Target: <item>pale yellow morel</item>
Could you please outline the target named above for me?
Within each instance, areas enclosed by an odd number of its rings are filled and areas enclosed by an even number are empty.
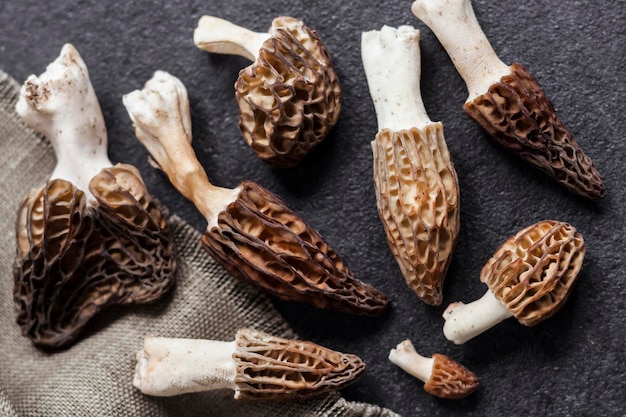
[[[380,30],[362,33],[362,57],[370,91],[375,106],[379,130],[372,144],[374,160],[374,179],[378,212],[385,228],[388,243],[408,286],[425,302],[432,305],[439,305],[442,301],[443,284],[456,243],[460,225],[460,212],[458,180],[444,136],[442,123],[430,121],[421,99],[420,77],[419,31],[409,26],[403,26],[397,29],[386,26]]]
[[[255,182],[243,181],[234,189],[218,187],[210,183],[191,146],[191,124],[187,92],[181,81],[167,73],[158,70],[141,91],[137,90],[124,97],[124,103],[130,115],[137,137],[147,149],[178,191],[194,203],[207,220],[208,226],[201,240],[205,250],[234,276],[245,282],[255,285],[281,299],[308,303],[316,307],[374,316],[382,314],[388,306],[388,299],[373,287],[358,280],[340,257],[313,228],[308,225],[278,197]]]
[[[202,16],[194,33],[194,43],[207,52],[243,55],[255,62],[242,70],[235,84],[235,94],[240,110],[239,125],[245,140],[259,158],[274,166],[283,167],[293,167],[325,138],[337,121],[341,106],[341,88],[328,51],[317,32],[309,28],[300,20],[286,16],[276,17],[267,33],[253,32],[212,16]]]
[[[300,400],[339,390],[351,384],[364,372],[366,365],[358,356],[335,351],[311,342],[277,337],[251,329],[242,329],[237,332],[234,341],[224,341],[155,337],[145,336],[143,348],[138,353],[133,385],[147,395],[156,396],[174,396],[188,393],[224,389],[234,390],[234,399],[248,401],[275,401]]]
[[[450,304],[444,312],[445,325],[443,330],[445,337],[458,345],[480,334],[506,318],[514,317],[524,326],[533,326],[555,314],[563,305],[569,297],[582,267],[585,251],[585,247],[582,235],[568,223],[556,221],[541,221],[522,230],[505,242],[495,253],[482,269],[480,278],[483,283],[487,284],[488,289],[483,297],[469,304],[459,302]]]

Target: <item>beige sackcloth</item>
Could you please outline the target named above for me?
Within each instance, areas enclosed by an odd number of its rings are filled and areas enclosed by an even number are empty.
[[[294,337],[294,333],[262,292],[234,279],[205,253],[199,241],[201,235],[174,214],[168,220],[177,250],[177,284],[172,294],[153,305],[112,307],[100,313],[70,348],[52,353],[35,348],[21,333],[15,321],[12,267],[16,249],[14,226],[18,205],[28,190],[42,185],[54,168],[55,160],[51,146],[22,123],[14,111],[19,85],[10,77],[0,70],[0,246],[0,417],[43,416],[63,417],[74,416],[270,416],[345,416],[390,417],[398,415],[378,406],[347,401],[336,393],[301,402],[279,403],[242,403],[234,400],[232,391],[225,390],[163,398],[146,396],[132,386],[135,353],[142,345],[144,335],[232,340],[238,328],[251,327],[279,336]]]

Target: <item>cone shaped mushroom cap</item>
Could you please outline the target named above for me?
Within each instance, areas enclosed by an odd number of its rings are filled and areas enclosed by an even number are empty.
[[[355,278],[343,261],[315,230],[310,227],[279,198],[253,181],[244,181],[234,190],[217,187],[211,184],[196,158],[192,148],[190,131],[185,127],[190,116],[186,93],[181,82],[169,74],[158,72],[142,91],[136,91],[125,96],[124,101],[133,122],[137,136],[147,148],[178,190],[193,202],[207,220],[208,226],[202,238],[202,243],[207,252],[239,279],[253,284],[285,300],[307,302],[317,307],[335,309],[358,314],[379,315],[387,308],[388,300],[382,293]]]
[[[603,198],[604,185],[596,168],[589,157],[585,155],[567,128],[557,116],[554,108],[533,76],[517,62],[508,67],[496,55],[475,17],[470,0],[416,0],[412,7],[413,13],[433,30],[466,83],[469,91],[469,96],[464,106],[468,115],[477,122],[502,146],[551,176],[557,181],[572,191],[589,199]]]
[[[420,91],[420,72],[419,31],[407,25],[396,29],[385,26],[381,30],[362,33],[362,56],[371,96],[374,102],[379,126],[379,130],[372,144],[374,159],[374,179],[378,211],[386,232],[388,243],[396,259],[407,284],[424,302],[434,305],[441,304],[444,278],[451,261],[459,230],[460,213],[458,181],[444,137],[442,124],[433,122],[429,119],[423,104]]]
[[[210,52],[240,54],[256,61],[241,71],[235,85],[236,97],[240,110],[239,126],[246,141],[259,158],[274,166],[293,167],[325,138],[337,121],[340,110],[340,85],[328,52],[318,34],[297,19],[283,16],[274,19],[268,34],[255,33],[212,16],[202,16],[194,33],[194,40],[197,46]]]
[[[171,396],[186,393],[228,388],[234,390],[234,399],[253,401],[279,401],[304,399],[344,388],[356,380],[365,369],[365,364],[356,355],[340,353],[310,342],[275,337],[263,332],[250,329],[241,329],[237,334],[234,342],[146,337],[143,349],[136,354],[138,360],[133,384],[145,394],[157,396]]]
[[[173,286],[175,263],[173,245],[165,219],[147,191],[138,171],[130,165],[119,164],[112,166],[106,155],[106,133],[99,106],[89,79],[86,67],[77,51],[70,45],[66,45],[57,60],[39,77],[30,76],[21,92],[16,110],[28,124],[48,136],[57,154],[58,163],[51,179],[43,187],[30,191],[19,208],[16,224],[17,252],[14,267],[14,300],[17,312],[17,321],[25,335],[39,346],[58,347],[69,344],[95,314],[110,305],[148,302],[159,298]]]

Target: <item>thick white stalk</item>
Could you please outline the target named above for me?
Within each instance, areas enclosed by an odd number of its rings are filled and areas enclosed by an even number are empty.
[[[212,16],[202,16],[199,21],[194,33],[194,42],[199,48],[209,52],[223,54],[233,54],[242,56],[254,61],[256,60],[262,45],[270,37],[270,33],[261,33],[252,31],[234,24],[228,21]]]
[[[396,346],[396,348],[391,350],[388,357],[391,362],[398,366],[406,372],[426,383],[430,379],[434,362],[434,358],[428,358],[421,355],[416,351],[411,341],[407,339]]]
[[[112,165],[107,155],[107,133],[100,106],[89,78],[87,67],[77,51],[72,45],[66,43],[57,59],[47,66],[46,71],[39,76],[31,75],[22,86],[16,107],[16,111],[26,124],[47,137],[53,146],[57,159],[57,164],[49,179],[61,178],[69,181],[90,196],[88,188],[89,182],[101,169]]]
[[[432,123],[427,114],[422,100],[420,86],[420,69],[419,31],[410,26],[402,26],[396,29],[385,25],[380,31],[371,31],[362,33],[361,54],[370,93],[373,100],[377,117],[379,131],[385,129],[396,131],[414,128],[422,128]]]
[[[502,77],[510,73],[510,68],[499,59],[482,30],[475,16],[470,0],[416,0],[412,5],[412,12],[430,28],[446,50],[458,71],[466,83],[469,94],[467,101],[472,101],[478,96],[486,93],[491,85],[500,81]]]
[[[220,389],[230,389],[235,390],[236,364],[232,356],[236,348],[236,342],[156,337],[149,337],[144,338],[144,346],[137,354],[137,363],[134,376],[133,385],[147,395],[160,396],[172,396],[187,393]]]
[[[485,294],[479,299],[467,304],[460,302],[450,304],[443,313],[443,317],[445,321],[443,332],[445,337],[456,344],[462,344],[476,336],[484,332],[500,322],[514,315],[507,309],[501,301],[496,298],[490,290],[487,290]]]

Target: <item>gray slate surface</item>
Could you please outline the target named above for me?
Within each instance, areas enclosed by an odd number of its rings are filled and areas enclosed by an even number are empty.
[[[389,295],[394,308],[380,319],[354,317],[276,301],[276,305],[300,337],[361,356],[368,364],[368,372],[359,382],[342,392],[347,399],[375,403],[407,416],[487,415],[618,416],[626,415],[626,359],[623,346],[626,335],[624,265],[626,222],[624,183],[626,88],[626,3],[622,0],[596,1],[474,1],[475,12],[495,50],[505,62],[521,61],[533,72],[583,149],[594,161],[603,176],[607,191],[604,201],[593,203],[575,196],[499,148],[461,111],[467,90],[445,53],[430,31],[410,13],[410,1],[364,2],[310,1],[238,1],[114,2],[100,1],[50,2],[27,0],[0,2],[0,68],[21,81],[32,73],[40,74],[66,41],[75,45],[87,63],[109,130],[111,160],[136,164],[154,195],[200,231],[206,226],[203,218],[169,184],[166,178],[148,165],[146,152],[135,139],[120,96],[143,85],[156,69],[167,70],[185,82],[191,98],[195,150],[214,184],[233,187],[244,178],[255,180],[281,196],[333,245],[357,275]],[[385,241],[383,229],[376,212],[372,178],[372,157],[369,144],[376,132],[376,122],[360,59],[360,32],[385,25],[410,24],[422,30],[422,92],[431,119],[444,121],[446,138],[461,182],[461,233],[444,290],[444,305],[434,308],[422,304],[405,285]],[[275,15],[297,16],[319,32],[331,53],[343,87],[343,108],[338,124],[326,141],[295,170],[274,170],[256,159],[242,139],[236,123],[238,113],[232,87],[240,68],[248,64],[244,58],[210,55],[194,47],[191,34],[201,14],[214,14],[255,30],[266,30]],[[477,299],[486,288],[477,280],[481,267],[500,244],[519,229],[544,218],[568,221],[583,233],[588,248],[583,270],[571,299],[557,316],[530,329],[509,320],[466,345],[454,346],[443,337],[441,313],[450,301]],[[480,391],[465,400],[454,402],[432,398],[421,389],[422,384],[389,363],[386,358],[389,349],[408,336],[423,354],[444,353],[464,363],[482,379]]]

